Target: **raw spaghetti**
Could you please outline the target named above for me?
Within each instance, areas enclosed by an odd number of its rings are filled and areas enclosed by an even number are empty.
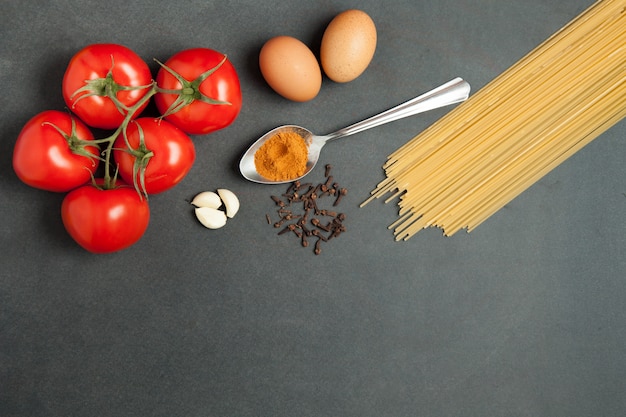
[[[447,237],[462,229],[473,230],[493,214],[565,160],[626,116],[626,0],[600,0],[455,109],[389,156],[384,166],[386,179],[379,183],[362,206],[374,199],[392,193],[387,202],[399,197],[399,218],[390,226],[397,240],[406,240],[425,227],[440,227]]]

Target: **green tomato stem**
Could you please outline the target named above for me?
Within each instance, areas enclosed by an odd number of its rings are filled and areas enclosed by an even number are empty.
[[[137,110],[141,108],[146,103],[157,93],[156,83],[155,82],[145,87],[150,89],[139,101],[132,106],[124,109],[127,110],[124,119],[118,128],[108,137],[94,141],[96,143],[106,143],[107,145],[105,149],[102,153],[105,161],[104,176],[104,189],[110,189],[115,187],[115,179],[117,176],[117,168],[113,177],[111,175],[111,154],[115,140],[120,134],[124,133],[132,120]],[[117,102],[115,99],[114,101],[117,106]]]

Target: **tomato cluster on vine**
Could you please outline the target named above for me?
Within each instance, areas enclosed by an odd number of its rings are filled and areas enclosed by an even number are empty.
[[[115,44],[93,44],[85,47],[72,57],[65,72],[62,83],[62,94],[67,107],[65,111],[45,110],[31,118],[22,129],[14,146],[13,167],[20,180],[33,187],[52,192],[66,192],[61,209],[62,220],[66,230],[77,243],[90,252],[107,253],[122,250],[136,243],[143,235],[148,226],[150,214],[147,196],[171,189],[185,177],[193,165],[196,155],[194,144],[189,135],[205,135],[228,126],[238,117],[242,102],[241,90],[236,70],[226,55],[208,48],[195,48],[177,52],[164,63],[157,60],[158,71],[154,79],[147,63],[128,47]],[[151,99],[160,114],[156,117],[143,114]],[[96,138],[91,129],[111,131],[105,138]]]

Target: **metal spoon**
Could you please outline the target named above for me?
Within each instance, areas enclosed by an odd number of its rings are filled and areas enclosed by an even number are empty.
[[[278,127],[270,131],[253,143],[243,156],[240,162],[239,167],[243,177],[253,182],[264,184],[278,184],[290,182],[300,179],[309,173],[317,163],[322,147],[329,141],[357,133],[390,122],[430,110],[464,101],[469,97],[470,87],[468,83],[460,78],[456,78],[426,93],[372,117],[324,136],[316,136],[310,131],[302,127],[294,125],[286,125]],[[274,135],[282,131],[294,131],[304,138],[308,146],[308,158],[306,170],[302,176],[283,181],[272,181],[260,175],[255,168],[254,155],[264,142]]]

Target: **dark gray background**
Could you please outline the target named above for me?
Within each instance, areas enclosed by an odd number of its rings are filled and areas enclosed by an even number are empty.
[[[281,123],[297,123],[323,134],[370,116],[460,75],[477,90],[589,6],[590,0],[307,1],[303,2],[185,0],[181,1],[3,1],[0,34],[1,131],[0,166],[1,207],[0,216],[0,414],[4,416],[171,416],[619,416],[626,412],[626,167],[626,124],[622,122],[575,155],[471,233],[446,238],[434,228],[419,233],[407,242],[396,243],[387,226],[396,219],[397,205],[378,200],[362,209],[358,205],[384,176],[381,168],[386,156],[446,113],[445,109],[399,121],[329,144],[311,180],[323,178],[323,163],[333,164],[335,178],[350,190],[342,205],[349,231],[326,246],[318,258],[266,224],[265,215],[275,209],[269,197],[286,189],[245,182],[236,169],[237,160],[252,140]],[[239,117],[231,127],[205,137],[194,137],[198,159],[188,177],[177,188],[151,199],[151,224],[141,242],[121,253],[97,256],[83,251],[67,235],[59,219],[62,196],[32,189],[19,182],[11,167],[12,147],[23,124],[38,111],[64,108],[60,87],[65,66],[75,51],[92,42],[122,42],[155,66],[151,58],[164,60],[180,49],[203,46],[227,53],[239,72],[245,102]],[[280,34],[298,37],[317,52],[324,27],[337,12],[356,7],[368,12],[378,27],[378,47],[372,64],[359,79],[344,85],[325,80],[318,98],[300,105],[278,97],[263,83],[256,60],[263,41]],[[241,212],[221,230],[208,231],[196,221],[188,201],[198,192],[222,187],[231,189],[241,198]]]

